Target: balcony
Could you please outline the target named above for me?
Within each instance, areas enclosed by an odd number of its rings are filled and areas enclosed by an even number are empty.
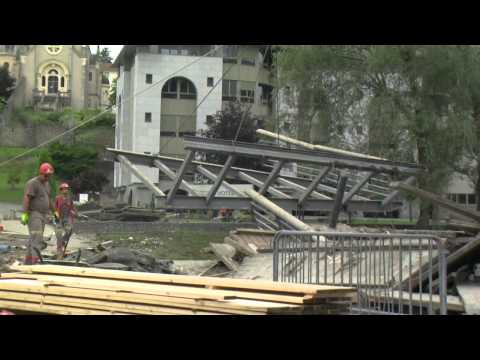
[[[33,89],[33,104],[34,106],[44,110],[50,110],[57,111],[63,108],[71,106],[71,91],[63,92],[52,93],[46,94],[44,90]]]

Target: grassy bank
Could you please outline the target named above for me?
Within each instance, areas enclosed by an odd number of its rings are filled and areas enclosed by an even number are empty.
[[[14,203],[18,204],[22,202],[23,188],[26,181],[35,175],[36,171],[37,161],[35,154],[29,154],[24,157],[20,158],[0,167],[0,202]],[[0,163],[12,158],[24,152],[29,149],[24,148],[0,147]],[[19,178],[19,183],[12,188],[8,181],[11,174],[18,174]]]
[[[189,230],[184,230],[180,227],[174,231],[150,234],[146,233],[139,233],[130,235],[125,233],[121,234],[110,233],[108,234],[97,234],[97,239],[99,242],[113,240],[115,246],[119,246],[126,247],[148,253],[158,258],[164,259],[183,260],[211,260],[216,258],[212,254],[208,254],[203,250],[212,242],[223,242],[224,238],[228,235],[228,231],[205,231],[205,232]]]

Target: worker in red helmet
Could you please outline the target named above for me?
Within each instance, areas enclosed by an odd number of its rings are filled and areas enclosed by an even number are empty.
[[[65,248],[73,232],[73,228],[74,218],[77,213],[72,199],[70,195],[69,187],[68,183],[62,183],[59,188],[60,192],[55,199],[55,213],[58,219],[56,227],[57,249],[57,259],[63,259]]]
[[[41,253],[47,246],[43,239],[45,225],[49,220],[49,216],[54,210],[54,206],[51,197],[51,189],[49,183],[49,178],[54,174],[54,169],[52,165],[48,163],[42,163],[39,169],[39,175],[29,180],[26,184],[23,201],[23,213],[21,219],[22,224],[27,225],[30,235],[27,247],[27,251],[24,264],[29,265],[36,264],[40,259]]]

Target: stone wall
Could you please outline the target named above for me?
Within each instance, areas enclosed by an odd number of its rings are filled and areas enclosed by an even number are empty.
[[[12,122],[6,126],[0,128],[0,146],[11,147],[23,147],[30,148],[38,145],[65,131],[65,130],[62,126],[51,124],[36,124],[26,125],[16,122]]]
[[[111,221],[107,222],[77,222],[75,225],[75,232],[82,234],[105,233],[152,233],[178,230],[180,228],[187,230],[194,231],[212,232],[217,231],[231,231],[240,228],[251,228],[256,229],[257,225],[253,223],[215,223],[211,222],[205,223],[162,222],[126,222]]]

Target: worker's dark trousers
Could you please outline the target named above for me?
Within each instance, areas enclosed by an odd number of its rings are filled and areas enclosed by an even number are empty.
[[[72,234],[73,230],[73,225],[71,221],[69,220],[60,220],[56,227],[55,232],[56,237],[57,241],[57,252],[63,252],[64,247],[68,242]]]
[[[47,244],[43,240],[43,236],[46,222],[47,218],[47,215],[35,211],[31,211],[28,226],[30,237],[27,246],[27,251],[25,260],[25,264],[28,265],[34,264],[38,262],[42,250],[46,248]]]

